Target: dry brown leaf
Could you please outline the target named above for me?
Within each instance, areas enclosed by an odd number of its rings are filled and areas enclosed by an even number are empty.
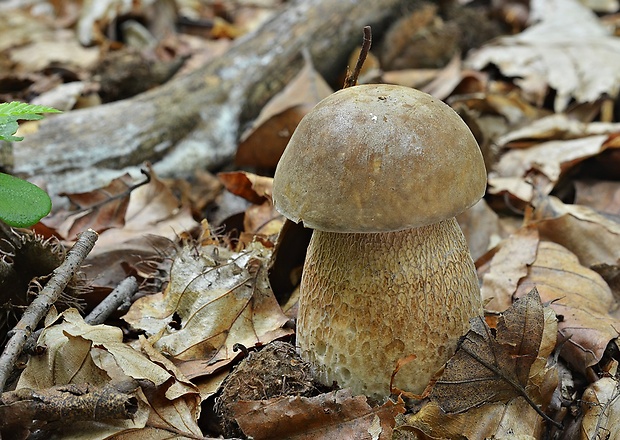
[[[503,155],[490,174],[490,179],[496,177],[516,177],[524,179],[532,169],[545,176],[549,182],[543,190],[546,194],[551,191],[562,175],[579,163],[604,151],[607,147],[608,135],[597,135],[571,140],[556,140],[541,143],[527,149],[512,149]]]
[[[278,234],[282,227],[285,218],[274,208],[273,203],[269,201],[259,205],[251,205],[246,211],[244,217],[244,232],[249,233],[254,236],[258,235],[266,237],[272,237]]]
[[[235,162],[240,165],[248,165],[266,168],[275,168],[280,157],[301,118],[321,100],[334,92],[321,76],[314,68],[308,58],[304,67],[292,81],[286,86],[284,90],[267,103],[250,129],[243,134],[237,150]]]
[[[235,158],[235,163],[240,166],[249,166],[268,169],[275,169],[280,158],[294,131],[301,120],[315,105],[309,104],[307,105],[300,105],[285,109],[280,113],[273,115],[259,126],[245,139],[238,146]]]
[[[492,93],[484,94],[477,94],[461,96],[455,96],[451,103],[454,106],[463,106],[481,113],[481,119],[486,115],[500,115],[507,123],[507,127],[512,127],[522,125],[539,118],[548,115],[549,111],[537,107],[526,101],[522,95],[516,91],[511,91],[501,89]],[[501,134],[507,130],[507,129],[500,129]]]
[[[597,273],[579,264],[577,257],[565,248],[555,243],[544,241],[540,241],[536,259],[528,270],[528,275],[522,279],[514,295],[516,299],[535,287],[537,288],[543,301],[549,302],[559,318],[558,330],[562,339],[570,338],[562,347],[561,355],[578,371],[583,372],[600,360],[609,342],[619,336],[620,322],[611,315],[618,307],[609,287]]]
[[[148,184],[139,187],[132,191],[125,218],[125,226],[120,229],[111,229],[101,234],[91,256],[97,255],[101,253],[114,250],[122,244],[132,241],[136,243],[141,241],[145,242],[145,246],[153,246],[149,236],[160,236],[174,241],[180,233],[199,225],[192,217],[189,207],[183,206],[167,185],[156,176],[154,172],[150,170],[151,180]]]
[[[399,429],[416,431],[428,436],[422,438],[452,438],[456,435],[464,435],[468,438],[484,438],[509,433],[535,436],[541,433],[543,422],[541,413],[546,407],[558,382],[556,367],[547,365],[547,359],[555,347],[557,327],[555,315],[549,307],[543,307],[537,292],[533,289],[528,295],[518,301],[499,318],[497,328],[494,334],[483,319],[471,319],[472,328],[461,342],[455,355],[448,362],[441,377],[437,380],[430,394],[431,402],[423,407],[418,413],[407,417],[405,425]]]
[[[513,303],[513,295],[521,279],[527,275],[527,269],[535,260],[539,242],[538,231],[534,228],[522,228],[502,241],[497,252],[493,255],[488,272],[482,276],[481,294],[485,302],[485,309],[490,311],[501,312],[508,309]]]
[[[544,302],[550,302],[553,309],[560,316],[559,331],[561,338],[571,337],[563,346],[562,354],[577,370],[582,372],[599,361],[608,343],[619,335],[620,322],[613,317],[618,308],[609,287],[599,274],[581,265],[577,257],[567,249],[558,244],[546,241],[538,242],[534,236],[524,239],[528,234],[522,230],[515,236],[506,240],[506,250],[503,258],[498,257],[497,264],[493,264],[483,279],[499,280],[496,287],[491,284],[483,285],[482,294],[484,300],[494,299],[487,304],[485,309],[500,312],[515,298],[523,296],[533,288],[537,288]],[[557,236],[565,240],[571,240],[580,234],[573,231],[558,228]],[[530,262],[528,258],[510,258],[510,252],[519,255],[524,251],[518,248],[522,240],[526,251],[524,255],[535,256],[534,260]],[[536,226],[541,236],[540,223],[525,227],[529,230]]]
[[[470,71],[464,72],[462,68],[461,54],[459,53],[454,55],[451,61],[442,69],[432,81],[420,88],[423,91],[439,99],[444,100],[450,96],[455,90],[461,84],[465,81],[468,83],[466,88],[468,93],[483,92],[486,81],[484,73]]]
[[[533,289],[510,307],[499,319],[495,336],[483,319],[472,319],[471,329],[459,344],[456,354],[449,360],[442,375],[436,382],[430,394],[431,399],[437,401],[444,411],[450,413],[458,413],[489,403],[501,401],[506,403],[513,398],[527,395],[526,388],[531,385],[530,378],[538,376],[540,368],[544,370],[547,358],[555,346],[556,325],[554,321],[545,319],[545,314],[537,291]],[[536,404],[545,404],[537,399],[551,397],[538,395],[536,400],[532,399]],[[543,362],[534,363],[539,357]],[[545,331],[547,336],[543,338]]]
[[[500,224],[498,215],[490,208],[484,199],[482,199],[470,208],[457,216],[457,220],[462,230],[465,237],[473,259],[475,261],[498,242],[499,242],[504,234]]]
[[[540,195],[534,198],[532,202],[535,208],[531,220],[539,231],[542,238],[558,243],[577,255],[581,264],[587,267],[592,267],[600,264],[617,265],[620,261],[620,224],[610,217],[601,215],[590,208],[583,206],[563,204],[557,197]]]
[[[78,213],[75,214],[60,212],[53,216],[43,219],[43,223],[47,226],[55,229],[57,233],[67,240],[75,240],[78,233],[90,228],[100,233],[111,228],[119,228],[125,226],[125,216],[129,202],[131,188],[134,182],[130,175],[126,174],[111,181],[107,186],[84,193],[64,194],[70,201],[78,207]]]
[[[575,194],[574,205],[584,205],[597,211],[620,216],[620,182],[614,181],[584,180],[577,180],[573,182],[575,186]]]
[[[384,71],[381,77],[383,83],[399,85],[420,89],[434,79],[440,73],[440,69],[402,69],[404,70]]]
[[[75,39],[75,35],[73,31],[66,29],[59,29],[54,31],[48,40],[37,41],[11,50],[9,54],[10,60],[18,66],[18,71],[35,72],[40,71],[53,66],[57,68],[62,67],[68,70],[89,70],[94,68],[99,58],[99,49],[96,47],[84,47]]]
[[[595,122],[585,123],[570,117],[565,113],[548,115],[533,121],[529,124],[511,131],[499,137],[497,140],[498,145],[509,147],[518,147],[529,146],[536,140],[541,141],[562,139],[564,140],[604,134],[611,134],[620,130],[620,123],[609,123]]]
[[[542,420],[536,412],[524,399],[519,397],[506,404],[498,403],[486,405],[482,407],[472,409],[465,413],[459,414],[447,414],[443,412],[437,403],[432,401],[426,404],[418,413],[405,416],[404,421],[395,428],[395,432],[414,432],[417,440],[467,439],[472,440],[484,439],[521,440],[533,440],[541,438],[545,430]]]
[[[238,171],[240,172],[231,172],[219,173],[218,177],[222,182],[228,191],[252,203],[245,211],[243,223],[243,236],[241,241],[245,244],[250,242],[258,235],[265,237],[277,235],[282,227],[284,219],[275,209],[271,198],[273,178],[261,176],[246,172]]]
[[[617,96],[620,86],[620,39],[614,36],[602,25],[594,14],[576,0],[549,0],[544,2],[533,2],[532,15],[543,20],[515,36],[501,38],[470,54],[466,61],[466,65],[473,68],[480,69],[491,63],[495,64],[505,76],[523,78],[514,81],[528,93],[538,94],[541,79],[557,92],[554,106],[557,113],[565,109],[572,97],[579,102],[593,102],[605,93],[613,97]]]
[[[143,382],[145,389],[138,393],[139,408],[133,420],[95,422],[79,422],[61,426],[62,435],[73,438],[104,439],[130,430],[156,426],[169,434],[186,432],[190,437],[202,435],[196,423],[200,408],[200,395],[195,387],[185,380],[174,365],[155,353],[143,337],[140,344],[144,350],[137,350],[122,342],[123,334],[120,328],[102,325],[92,326],[86,324],[75,309],[69,309],[55,319],[46,319],[46,327],[37,342],[47,348],[44,354],[31,357],[19,380],[18,388],[48,388],[54,385],[87,383],[96,386],[103,386],[111,380],[125,380],[129,378]]]
[[[531,184],[527,182],[523,177],[495,177],[492,173],[488,178],[488,185],[487,194],[498,196],[503,198],[508,197],[512,206],[517,207],[525,206],[533,197],[533,188]]]
[[[380,407],[371,408],[363,396],[352,397],[350,390],[345,389],[310,398],[302,397],[284,397],[261,401],[240,401],[235,404],[234,410],[237,421],[245,434],[257,440],[276,440],[280,439],[301,440],[337,440],[346,439],[375,440],[391,440],[396,415],[404,412],[404,404],[401,400],[397,403],[390,401]]]
[[[584,414],[581,429],[581,438],[589,439],[610,438],[617,439],[620,432],[620,385],[617,378],[608,377],[604,377],[590,385],[583,394],[581,402],[581,409]]]
[[[241,171],[236,171],[232,172],[219,172],[217,176],[224,185],[227,190],[236,195],[245,199],[254,204],[261,204],[267,200],[271,200],[272,193],[273,179],[269,177],[260,176],[252,173]]]
[[[165,292],[141,298],[133,304],[124,319],[134,327],[145,331],[156,348],[177,361],[195,361],[202,364],[205,375],[230,363],[239,354],[233,350],[233,345],[238,343],[248,347],[265,344],[277,338],[292,334],[290,330],[281,328],[289,320],[282,312],[271,291],[267,277],[267,268],[270,252],[259,243],[253,243],[244,251],[237,253],[213,244],[201,246],[197,243],[187,243],[178,252],[172,263],[169,283]],[[188,365],[189,370],[196,371],[194,365]]]

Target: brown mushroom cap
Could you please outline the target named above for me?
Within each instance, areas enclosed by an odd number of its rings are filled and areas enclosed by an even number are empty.
[[[307,227],[332,232],[381,232],[401,230],[427,225],[452,217],[468,208],[481,198],[486,188],[486,175],[483,159],[476,141],[466,124],[450,107],[434,97],[414,89],[395,85],[362,85],[340,90],[323,100],[300,122],[279,162],[274,178],[273,195],[276,208],[286,217],[296,222],[303,221]]]

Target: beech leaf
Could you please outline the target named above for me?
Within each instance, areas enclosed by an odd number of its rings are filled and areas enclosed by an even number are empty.
[[[554,105],[556,112],[560,112],[566,108],[571,98],[575,98],[579,102],[593,102],[606,92],[613,97],[617,96],[620,86],[620,59],[617,55],[620,50],[620,39],[614,36],[600,22],[594,13],[576,0],[550,0],[543,2],[534,2],[532,15],[542,16],[542,20],[515,36],[501,38],[474,52],[467,58],[466,65],[475,69],[479,69],[491,63],[495,64],[504,75],[523,79],[514,81],[528,92],[530,85],[544,80],[549,86],[557,91]]]

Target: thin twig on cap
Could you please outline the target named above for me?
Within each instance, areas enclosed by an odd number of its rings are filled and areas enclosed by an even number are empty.
[[[372,42],[372,35],[370,26],[365,26],[363,29],[364,35],[362,47],[356,64],[354,70],[347,75],[344,82],[343,88],[351,87],[356,85],[360,73],[367,56],[369,52]]]

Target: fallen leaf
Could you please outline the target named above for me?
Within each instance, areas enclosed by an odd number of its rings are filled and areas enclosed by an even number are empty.
[[[244,218],[244,232],[248,233],[252,236],[274,237],[278,234],[282,227],[285,218],[276,210],[271,200],[260,205],[252,205],[246,210]]]
[[[505,403],[518,396],[530,398],[526,390],[530,383],[530,378],[537,375],[539,371],[532,371],[536,361],[539,357],[543,362],[535,364],[538,369],[545,367],[547,357],[555,347],[556,326],[554,321],[545,319],[545,313],[536,289],[533,289],[503,313],[499,320],[495,336],[482,318],[474,318],[471,323],[472,328],[460,342],[455,355],[448,362],[442,375],[436,382],[430,394],[431,399],[437,401],[444,412],[457,413],[488,403],[501,401]],[[545,402],[531,400],[538,405]]]
[[[405,416],[403,420],[395,428],[395,433],[413,432],[418,440],[470,439],[479,439],[532,440],[541,438],[545,431],[545,427],[540,417],[532,407],[522,398],[518,397],[506,404],[500,403],[487,404],[482,407],[471,409],[465,413],[457,414],[445,414],[436,402],[432,401],[424,405],[420,411],[415,414]]]
[[[513,295],[516,291],[519,283],[528,273],[528,268],[535,260],[539,242],[538,231],[534,228],[522,228],[502,241],[490,262],[490,268],[482,277],[481,295],[485,302],[485,310],[500,312],[508,309],[513,304]]]
[[[619,336],[620,322],[611,315],[618,307],[609,287],[599,274],[579,264],[577,257],[567,249],[555,243],[542,240],[538,247],[536,259],[528,269],[528,275],[521,280],[514,297],[521,297],[534,287],[538,288],[542,301],[550,302],[559,319],[558,330],[561,339],[569,339],[562,345],[561,356],[578,371],[584,373],[586,369],[600,361],[609,342]]]
[[[493,171],[489,176],[494,177],[517,177],[525,179],[529,172],[533,170],[544,175],[549,180],[549,184],[544,191],[548,194],[562,176],[581,162],[602,152],[607,148],[606,143],[609,135],[597,135],[569,140],[556,140],[541,143],[526,149],[513,149],[505,153],[493,167]]]
[[[620,432],[620,385],[617,378],[609,377],[603,377],[589,386],[583,394],[581,401],[581,409],[583,412],[583,417],[581,431],[582,438],[592,439],[605,438],[617,438],[617,433]]]
[[[235,416],[243,432],[256,440],[276,440],[280,439],[301,440],[339,440],[343,439],[378,440],[391,440],[396,415],[404,412],[404,404],[401,400],[396,403],[389,401],[382,406],[373,408],[366,403],[366,398],[362,396],[352,397],[350,390],[345,389],[309,398],[305,397],[283,397],[262,401],[239,401],[234,408]]]
[[[46,218],[42,221],[46,226],[54,228],[62,237],[68,240],[75,240],[77,234],[86,229],[90,228],[100,233],[111,228],[119,228],[125,225],[125,217],[132,187],[134,183],[132,178],[127,174],[111,181],[107,186],[84,193],[63,194],[77,207],[77,214],[60,212],[52,217]]]
[[[523,209],[524,206],[532,200],[534,194],[532,185],[526,181],[523,177],[496,177],[492,173],[488,178],[488,185],[487,194],[489,195],[501,197],[504,204],[510,203],[510,206]],[[510,202],[505,202],[507,197]]]
[[[465,237],[473,259],[475,261],[503,238],[504,232],[501,226],[498,215],[490,208],[484,199],[482,199],[470,208],[457,216],[457,220],[462,230]]]
[[[491,269],[484,275],[482,293],[483,301],[487,301],[485,308],[490,311],[500,312],[515,299],[527,294],[533,287],[537,288],[543,301],[551,303],[553,309],[560,318],[558,329],[561,339],[570,338],[563,346],[561,353],[563,358],[572,364],[577,370],[582,372],[600,360],[608,343],[619,335],[620,323],[615,317],[618,312],[618,306],[608,285],[599,274],[580,264],[577,256],[561,245],[548,241],[539,241],[531,232],[519,231],[517,235],[504,241],[505,250],[494,265],[495,257],[491,260]],[[563,230],[557,237],[576,236]],[[528,255],[528,258],[509,258],[510,253],[517,255]],[[537,223],[527,227],[528,231],[536,228],[543,235]],[[484,284],[485,279],[499,281],[492,284]],[[519,249],[522,240],[525,249]]]
[[[333,93],[333,91],[323,78],[314,68],[310,60],[306,56],[306,63],[302,69],[297,75],[283,90],[268,102],[250,128],[242,134],[240,143],[237,150],[235,162],[240,165],[252,166],[264,168],[275,168],[280,157],[299,122],[319,101]]]
[[[134,303],[123,319],[134,327],[145,331],[156,348],[182,365],[182,361],[202,363],[204,374],[209,374],[227,365],[239,355],[232,348],[237,343],[249,347],[265,344],[277,338],[289,335],[291,331],[281,327],[289,320],[282,312],[271,291],[267,278],[267,269],[270,251],[258,243],[253,243],[244,251],[236,253],[213,244],[203,246],[191,242],[185,244],[178,252],[172,263],[169,284],[164,292],[141,298]],[[195,365],[188,365],[188,369],[195,371]]]
[[[423,433],[428,438],[455,438],[463,435],[467,438],[484,438],[504,433],[538,436],[542,431],[544,418],[549,421],[543,412],[549,403],[551,394],[559,382],[556,368],[546,362],[556,343],[557,321],[552,310],[542,305],[537,290],[533,290],[500,316],[496,330],[492,331],[482,318],[471,319],[471,329],[461,341],[454,356],[448,361],[441,376],[436,382],[430,394],[430,401],[418,413],[405,417],[405,423],[397,429]]]
[[[381,78],[383,83],[392,84],[421,89],[426,85],[436,78],[441,71],[440,69],[403,69],[401,70],[387,71],[383,73]]]
[[[68,437],[88,434],[88,439],[101,439],[142,428],[152,428],[178,434],[185,432],[192,436],[202,435],[196,423],[200,407],[200,395],[195,387],[185,380],[173,364],[155,353],[143,337],[141,343],[145,351],[139,351],[124,343],[122,330],[117,327],[103,325],[91,326],[86,324],[74,308],[61,313],[55,320],[46,319],[46,326],[37,343],[47,348],[43,354],[31,357],[19,380],[17,387],[39,389],[64,384],[90,384],[94,386],[103,386],[111,380],[120,381],[130,379],[141,381],[143,389],[138,394],[138,410],[133,419],[123,420],[72,423],[61,427],[59,432]]]
[[[497,138],[498,145],[511,148],[515,147],[520,148],[526,146],[530,146],[535,142],[554,140],[565,140],[605,134],[611,134],[620,130],[620,123],[585,122],[572,118],[567,113],[561,113],[542,117],[522,127],[519,127]]]
[[[601,264],[616,265],[620,260],[620,224],[611,217],[602,215],[588,207],[564,204],[558,198],[551,196],[538,195],[531,201],[535,209],[529,221],[534,223],[540,234],[541,238],[560,244],[576,255],[583,266],[590,267]]]
[[[439,99],[444,100],[449,97],[462,82],[466,75],[469,75],[470,87],[471,88],[472,83],[479,83],[474,87],[480,89],[477,91],[483,91],[485,82],[484,74],[479,72],[463,72],[461,58],[461,54],[459,53],[454,55],[452,59],[437,75],[431,82],[421,87],[421,90]],[[470,94],[473,91],[469,90]]]
[[[575,194],[574,205],[584,205],[597,211],[615,215],[620,217],[620,182],[615,181],[593,180],[574,180],[575,190]]]
[[[68,29],[56,29],[48,40],[38,41],[12,49],[9,54],[9,57],[12,62],[19,66],[18,71],[40,71],[51,67],[62,68],[69,70],[81,70],[85,71],[94,68],[99,58],[99,48],[82,46],[75,38],[74,32]]]
[[[119,229],[111,229],[100,234],[98,241],[91,255],[92,256],[115,249],[119,245],[133,240],[138,241],[142,240],[146,241],[146,245],[151,245],[148,237],[154,235],[172,240],[177,238],[178,234],[199,225],[191,215],[189,207],[180,205],[181,203],[166,184],[156,176],[153,170],[149,168],[151,179],[147,185],[142,185],[131,192],[130,199],[125,216],[125,225]]]
[[[521,78],[514,81],[528,93],[536,93],[538,88],[528,90],[529,84],[538,84],[542,78],[556,91],[554,107],[556,112],[560,112],[566,108],[572,97],[578,102],[593,102],[605,93],[616,98],[620,87],[620,59],[617,55],[620,51],[620,39],[614,36],[599,21],[595,14],[575,0],[551,0],[543,2],[533,2],[531,16],[542,20],[517,35],[501,38],[471,53],[466,60],[466,66],[476,69],[480,69],[491,63],[497,66],[505,76]]]
[[[271,200],[272,194],[273,178],[261,176],[252,173],[239,171],[227,172],[218,173],[218,177],[228,191],[254,204],[261,204],[267,200]]]

